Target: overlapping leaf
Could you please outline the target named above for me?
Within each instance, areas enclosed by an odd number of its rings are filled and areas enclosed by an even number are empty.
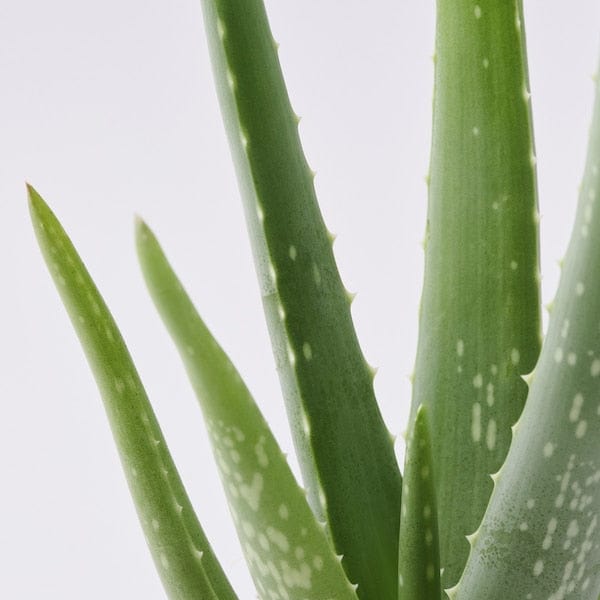
[[[137,229],[138,253],[148,287],[156,305],[179,350],[201,405],[235,524],[254,580],[261,598],[321,600],[325,599],[356,600],[355,588],[348,581],[321,525],[317,522],[278,445],[249,392],[231,362],[207,329],[166,259],[155,237],[145,224],[139,221]]]
[[[444,588],[456,584],[470,549],[465,537],[479,526],[493,487],[488,474],[496,472],[505,459],[511,440],[511,429],[523,407],[528,389],[519,376],[533,370],[540,347],[540,316],[535,168],[521,2],[438,0],[434,108],[425,269],[413,401],[413,419],[418,405],[426,405],[430,419],[438,499],[441,561]]]
[[[398,600],[440,600],[441,595],[437,506],[434,483],[434,471],[431,455],[431,443],[426,408],[422,405],[418,410],[407,441],[402,500],[402,512],[399,547],[399,585]]]
[[[263,302],[295,442],[311,506],[320,519],[327,522],[337,552],[344,555],[343,565],[352,583],[358,583],[361,600],[395,600],[401,480],[391,438],[383,422],[373,393],[372,372],[362,356],[352,323],[349,297],[341,282],[334,259],[331,238],[324,225],[315,195],[312,173],[302,151],[297,128],[298,120],[291,108],[262,0],[203,0],[203,8],[220,99],[235,161],[263,297]]]
[[[472,539],[473,547],[463,576],[451,597],[462,600],[478,600],[482,598],[546,600],[597,600],[600,591],[600,380],[600,92],[597,87],[595,112],[591,132],[586,168],[574,227],[540,360],[535,370],[524,412],[515,428],[513,443],[505,463],[495,478],[495,489],[481,527]]]

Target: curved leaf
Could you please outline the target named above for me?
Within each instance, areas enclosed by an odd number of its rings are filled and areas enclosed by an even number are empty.
[[[33,188],[28,186],[31,215],[40,248],[79,338],[99,388],[127,480],[151,553],[164,586],[170,598],[177,600],[233,600],[237,598],[216,559],[197,519],[171,457],[133,362],[113,318],[71,242],[53,213]]]
[[[153,300],[179,350],[203,411],[221,476],[234,520],[254,581],[262,598],[321,600],[325,599],[356,600],[356,595],[328,541],[323,528],[316,520],[277,443],[250,394],[231,362],[207,329],[166,259],[155,237],[146,225],[140,221],[137,227],[137,247],[143,273]]]

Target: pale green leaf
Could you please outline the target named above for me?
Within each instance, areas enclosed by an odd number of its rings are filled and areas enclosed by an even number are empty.
[[[356,600],[355,588],[349,582],[326,536],[324,528],[317,522],[277,443],[245,385],[233,365],[207,329],[166,259],[156,239],[147,226],[140,221],[137,227],[137,245],[141,266],[151,295],[178,348],[201,405],[230,507],[248,564],[261,598],[282,598],[310,600]]]
[[[99,388],[127,480],[151,553],[168,596],[173,600],[233,600],[237,598],[214,555],[195,514],[178,474],[144,389],[123,339],[108,309],[66,233],[50,209],[33,188],[29,187],[30,210],[34,227],[41,250],[85,352]]]
[[[597,600],[600,589],[600,238],[600,91],[598,87],[586,168],[573,231],[541,356],[532,378],[527,404],[515,428],[514,437],[506,462],[495,477],[495,489],[481,527],[472,539],[473,546],[465,571],[452,597],[461,600],[499,599],[506,600]]]

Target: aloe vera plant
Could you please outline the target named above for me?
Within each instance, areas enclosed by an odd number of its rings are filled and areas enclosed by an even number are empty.
[[[599,453],[600,307],[594,285],[600,262],[596,241],[600,224],[595,204],[599,181],[600,105],[596,109],[576,222],[546,339],[541,343],[536,176],[522,4],[438,0],[434,110],[424,285],[412,407],[403,480],[373,390],[374,373],[362,356],[350,315],[351,296],[343,286],[333,257],[332,240],[317,206],[313,180],[299,142],[297,118],[290,105],[262,0],[203,0],[203,9],[220,100],[238,175],[267,322],[305,488],[301,489],[245,384],[196,311],[150,229],[140,220],[135,228],[138,254],[148,289],[178,349],[199,400],[232,515],[259,598],[379,600],[597,598],[600,592]],[[30,209],[40,246],[96,377],[144,532],[167,594],[172,598],[230,599],[237,598],[194,512],[124,342],[100,294],[61,225],[37,192],[29,187]]]

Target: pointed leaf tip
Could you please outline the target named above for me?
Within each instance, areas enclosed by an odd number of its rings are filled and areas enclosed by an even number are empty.
[[[32,185],[26,182],[26,188],[28,197],[28,201],[29,205],[31,211],[36,213],[39,212],[40,205],[43,207],[47,205],[39,194]]]
[[[145,243],[152,240],[157,240],[152,230],[140,216],[136,214],[134,217],[134,228],[136,244],[141,245],[139,244]]]
[[[141,216],[136,213],[135,215],[134,213],[134,226],[136,234],[145,228],[147,228],[147,226]]]

